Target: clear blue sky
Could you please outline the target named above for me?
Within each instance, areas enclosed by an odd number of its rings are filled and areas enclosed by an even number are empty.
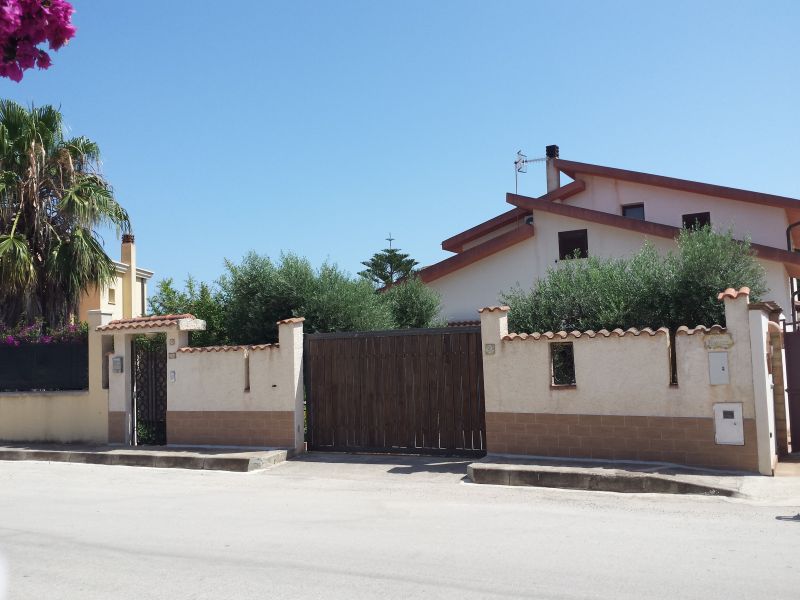
[[[104,171],[132,217],[141,265],[182,281],[187,273],[212,281],[223,271],[223,258],[238,259],[250,249],[276,257],[283,249],[308,256],[316,265],[328,258],[353,272],[393,234],[399,246],[426,265],[445,257],[440,240],[508,209],[503,194],[514,189],[513,158],[519,148],[532,157],[542,156],[545,144],[559,144],[564,158],[799,197],[800,2],[785,2],[377,2],[156,1],[108,2],[77,0],[75,4],[78,33],[69,46],[56,54],[50,71],[28,73],[21,84],[0,80],[1,95],[27,103],[60,105],[72,132],[96,139],[104,154]],[[521,181],[520,193],[543,194],[543,167],[533,165]],[[117,259],[118,241],[106,234],[106,248]]]

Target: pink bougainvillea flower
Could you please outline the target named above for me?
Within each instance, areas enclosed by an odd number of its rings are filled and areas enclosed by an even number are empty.
[[[0,0],[0,76],[20,81],[25,70],[35,67],[42,69],[50,68],[51,62],[49,54],[38,46],[47,42],[50,50],[58,50],[75,35],[75,27],[70,23],[74,9],[70,3],[65,0]]]

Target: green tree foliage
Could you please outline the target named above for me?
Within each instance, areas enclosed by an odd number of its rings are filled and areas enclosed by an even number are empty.
[[[412,276],[400,285],[395,285],[381,294],[381,298],[388,306],[392,317],[394,328],[424,328],[439,325],[437,321],[441,306],[439,293],[428,287],[418,277]]]
[[[509,327],[515,331],[576,330],[655,327],[665,326],[673,330],[681,325],[701,325],[724,324],[724,305],[717,300],[718,293],[729,287],[750,286],[752,299],[757,300],[767,291],[764,269],[755,258],[748,240],[741,242],[734,239],[731,232],[715,232],[709,226],[694,230],[682,230],[677,240],[678,250],[661,256],[649,243],[629,259],[591,257],[586,259],[563,261],[538,281],[532,290],[514,289],[502,295],[503,301],[510,306]]]
[[[228,334],[225,322],[225,308],[221,294],[218,290],[203,282],[199,283],[192,277],[188,276],[183,290],[178,290],[174,287],[173,280],[169,278],[159,281],[156,292],[149,300],[151,312],[155,314],[181,314],[188,313],[206,321],[207,330],[191,332],[190,336],[192,345],[197,346],[226,345],[229,341]]]
[[[103,249],[95,233],[100,226],[111,226],[122,232],[131,230],[128,215],[115,199],[111,187],[99,172],[99,149],[96,143],[84,137],[66,138],[60,112],[52,106],[28,109],[10,100],[0,100],[0,320],[10,323],[21,321],[32,322],[40,317],[53,328],[63,323],[77,310],[81,295],[88,288],[109,283],[115,275],[114,265]]]
[[[156,314],[189,313],[207,321],[207,332],[192,332],[192,345],[247,344],[277,341],[277,321],[290,317],[303,316],[306,320],[304,327],[305,332],[360,331],[433,326],[439,311],[439,296],[414,277],[384,293],[377,293],[371,283],[362,277],[353,277],[333,264],[325,264],[315,270],[307,259],[291,254],[283,254],[278,261],[251,252],[238,264],[226,261],[226,272],[214,287],[188,278],[183,290],[177,290],[171,278],[161,281],[150,301],[151,311]]]
[[[325,264],[316,271],[307,259],[291,254],[283,254],[278,262],[274,262],[268,257],[250,253],[237,265],[228,261],[226,274],[221,278],[220,283],[226,307],[225,314],[230,337],[237,343],[258,343],[277,339],[276,321],[293,316],[306,317],[305,332],[319,332],[388,329],[392,327],[391,314],[367,280],[352,278],[335,265]]]
[[[400,280],[409,277],[413,272],[418,263],[407,254],[401,252],[397,249],[393,248],[387,248],[375,254],[367,261],[361,263],[367,268],[358,274],[374,284],[380,286],[390,286]]]

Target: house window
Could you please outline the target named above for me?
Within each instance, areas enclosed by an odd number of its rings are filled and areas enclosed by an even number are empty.
[[[629,218],[644,221],[645,217],[644,205],[642,202],[637,204],[622,205],[622,216]]]
[[[710,214],[709,212],[698,213],[684,214],[682,217],[682,224],[684,229],[699,229],[703,227],[711,225]]]
[[[116,297],[115,288],[109,288],[108,291],[108,303],[112,305],[116,304]]]
[[[551,373],[552,378],[551,382],[553,386],[572,386],[576,385],[574,355],[573,344],[570,342],[566,343],[550,343]]]
[[[583,258],[588,257],[588,238],[586,229],[580,230],[558,232],[559,246],[559,259],[561,260],[579,257]]]

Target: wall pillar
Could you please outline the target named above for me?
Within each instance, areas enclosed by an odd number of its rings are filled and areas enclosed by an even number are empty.
[[[765,475],[773,475],[777,459],[775,432],[774,426],[775,420],[772,376],[769,372],[768,362],[769,347],[768,316],[759,306],[749,311],[750,345],[753,375],[753,386],[755,407],[759,472]]]
[[[502,397],[503,383],[500,368],[504,351],[502,338],[508,334],[508,313],[511,309],[507,306],[493,306],[483,308],[479,310],[481,325],[482,357],[484,376],[484,393],[486,420],[486,448],[488,453],[495,453],[501,450],[506,437],[504,419],[502,413]]]
[[[289,402],[293,405],[294,415],[293,431],[294,435],[294,447],[296,452],[303,452],[305,448],[304,389],[303,378],[303,318],[290,318],[278,322],[279,351],[287,355],[285,364],[286,376],[286,388]]]
[[[109,443],[129,445],[133,445],[132,434],[132,374],[133,368],[131,346],[134,335],[127,333],[119,332],[113,334],[114,344],[114,353],[108,356],[109,383],[108,400]],[[122,360],[122,373],[114,372],[113,364],[114,358]]]

